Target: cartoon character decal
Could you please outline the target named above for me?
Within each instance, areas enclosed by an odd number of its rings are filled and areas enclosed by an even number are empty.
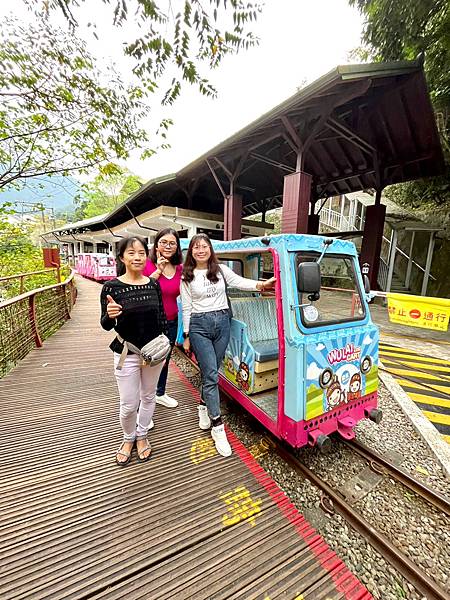
[[[362,392],[362,378],[360,373],[354,373],[351,377],[349,385],[349,389],[347,393],[347,403],[357,399],[361,398]]]
[[[365,374],[369,373],[372,367],[373,362],[371,357],[370,356],[366,356],[362,359],[360,368],[361,372],[361,373]]]
[[[249,391],[249,375],[250,377],[249,366],[244,362],[240,362],[239,369],[236,375],[236,381],[239,386],[245,391]]]
[[[232,375],[235,371],[234,364],[233,360],[231,356],[226,356],[225,359],[225,369],[228,370]]]
[[[326,391],[327,406],[327,410],[332,410],[338,406],[346,401],[346,394],[341,385],[337,376],[335,376]]]
[[[331,337],[308,345],[306,351],[306,385],[305,416],[306,420],[314,418],[343,404],[347,404],[365,397],[375,392],[378,388],[378,331],[374,327],[369,328],[365,327],[350,335],[335,338]]]

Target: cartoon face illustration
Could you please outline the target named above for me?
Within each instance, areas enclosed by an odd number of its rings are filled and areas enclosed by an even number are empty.
[[[248,367],[245,363],[241,363],[239,368],[239,372],[241,380],[244,382],[248,381],[249,377],[249,372]]]
[[[362,373],[367,374],[370,370],[372,366],[372,360],[370,356],[365,356],[361,362],[361,364],[360,369]]]
[[[362,390],[362,379],[360,373],[356,373],[352,375],[350,380],[349,389],[347,396],[347,402],[359,399],[362,394],[361,388]]]
[[[356,393],[360,391],[362,386],[361,376],[359,373],[355,373],[351,378],[349,388],[351,393]]]
[[[331,410],[340,404],[346,401],[346,397],[345,392],[342,388],[337,377],[335,376],[332,383],[328,388],[326,393],[327,403],[327,410]]]
[[[234,365],[233,361],[231,357],[226,357],[225,360],[225,369],[233,373],[234,371]]]
[[[240,387],[246,391],[248,391],[249,387],[249,369],[248,365],[244,362],[240,362],[239,368],[238,372],[236,376],[236,380]]]
[[[325,368],[321,373],[319,377],[319,385],[323,388],[325,388],[329,386],[332,382],[333,376],[333,372],[330,368]]]

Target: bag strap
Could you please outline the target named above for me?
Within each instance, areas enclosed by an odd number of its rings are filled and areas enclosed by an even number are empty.
[[[119,342],[123,344],[123,349],[121,353],[120,358],[116,370],[121,370],[125,361],[127,355],[129,351],[140,356],[141,356],[140,350],[136,346],[129,342],[125,341],[116,331],[116,336]]]
[[[230,318],[233,318],[233,313],[229,295],[228,290],[228,284],[225,276],[219,264],[219,269],[222,276],[224,280],[225,286],[225,292],[228,304],[228,306]]]

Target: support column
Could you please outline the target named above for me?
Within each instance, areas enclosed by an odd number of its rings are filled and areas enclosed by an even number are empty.
[[[224,240],[233,240],[241,238],[242,203],[242,196],[237,194],[233,194],[225,197],[224,202]]]
[[[310,214],[308,217],[308,231],[307,229],[308,234],[313,235],[318,235],[319,233],[320,215],[318,214]]]
[[[405,281],[405,287],[406,287],[408,291],[410,287],[410,283],[412,268],[413,260],[412,255],[413,257],[413,253],[415,238],[415,231],[412,231],[409,253],[408,263]]]
[[[345,208],[345,195],[341,195],[340,198],[340,218],[339,229],[340,231],[344,231],[348,228],[343,228],[343,223]]]
[[[93,252],[93,253],[97,253],[98,251],[98,243],[96,242],[92,242]]]
[[[387,280],[386,287],[386,292],[391,292],[392,281],[394,273],[394,269],[397,250],[397,242],[398,234],[397,230],[393,230],[393,235],[391,241],[389,259],[389,264]]]
[[[362,268],[367,265],[364,271],[368,276],[372,289],[376,289],[379,266],[385,216],[386,210],[386,206],[381,204],[378,204],[367,207],[365,217],[364,231],[360,259],[360,264]]]
[[[421,296],[425,296],[426,294],[431,267],[432,261],[435,242],[435,232],[431,232],[430,235],[426,263],[421,292]]]
[[[311,192],[312,175],[299,171],[284,177],[283,203],[282,212],[282,233],[308,233],[308,217]]]

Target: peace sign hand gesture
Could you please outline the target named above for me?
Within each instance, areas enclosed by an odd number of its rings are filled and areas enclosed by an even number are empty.
[[[169,260],[163,257],[159,251],[158,249],[157,251],[157,262],[156,267],[158,271],[159,271],[161,275],[164,271],[166,267],[169,262]]]

